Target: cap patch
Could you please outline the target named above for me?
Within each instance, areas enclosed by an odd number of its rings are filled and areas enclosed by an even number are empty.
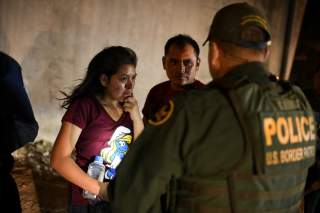
[[[170,101],[165,105],[161,107],[159,111],[156,112],[154,116],[152,116],[152,118],[148,120],[148,123],[152,125],[160,125],[166,122],[171,116],[173,112],[174,108],[174,104],[172,100],[168,100]]]
[[[253,15],[250,15],[242,17],[242,20],[240,24],[242,26],[246,25],[246,24],[251,22],[255,22],[261,25],[264,29],[268,31],[268,28],[266,20],[265,20],[259,16]]]

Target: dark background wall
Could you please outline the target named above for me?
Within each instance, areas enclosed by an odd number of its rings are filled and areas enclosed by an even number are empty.
[[[319,25],[320,15],[320,1],[316,0],[308,0],[303,21],[296,53],[294,60],[291,78],[292,81],[300,85],[304,89],[311,89],[313,86],[313,81],[312,83],[314,73],[318,70],[320,71],[320,29]]]
[[[191,35],[200,45],[205,39],[213,16],[218,9],[227,4],[240,1],[230,0],[80,0],[0,0],[0,49],[16,58],[22,65],[24,78],[40,127],[38,138],[53,141],[60,125],[60,120],[63,112],[59,107],[60,102],[56,98],[61,97],[59,90],[67,91],[72,86],[78,83],[78,79],[82,78],[90,59],[105,46],[116,45],[122,45],[130,47],[135,50],[139,58],[137,70],[138,76],[135,92],[141,109],[147,93],[152,86],[167,79],[162,68],[161,59],[163,52],[163,47],[167,39],[175,34],[182,33]],[[274,74],[279,75],[281,66],[286,28],[289,0],[247,0],[252,4],[264,11],[270,21],[273,36],[272,51],[269,62],[269,66]],[[201,47],[201,55],[202,63],[200,68],[199,79],[207,83],[211,80],[208,72],[207,47]]]

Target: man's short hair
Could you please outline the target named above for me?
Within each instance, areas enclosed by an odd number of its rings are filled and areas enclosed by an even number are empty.
[[[193,47],[197,57],[199,57],[200,53],[200,49],[197,43],[193,38],[188,35],[183,34],[179,34],[175,36],[170,38],[166,43],[165,46],[165,54],[166,56],[169,51],[169,50],[172,45],[176,45],[178,47],[182,49],[183,48],[187,45],[189,44]]]
[[[210,29],[208,36],[204,44],[208,41],[212,41],[216,40],[231,43],[243,47],[253,49],[263,49],[271,44],[271,34],[269,29],[269,25],[264,15],[256,8],[246,3],[236,3],[227,6],[218,11],[214,17]]]

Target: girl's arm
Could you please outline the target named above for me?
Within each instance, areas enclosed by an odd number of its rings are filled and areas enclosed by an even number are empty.
[[[98,195],[100,188],[97,180],[87,175],[75,162],[72,158],[71,154],[79,137],[81,133],[82,129],[73,124],[69,122],[63,122],[60,130],[53,147],[51,158],[51,166],[61,175],[66,179],[76,185],[94,194]]]

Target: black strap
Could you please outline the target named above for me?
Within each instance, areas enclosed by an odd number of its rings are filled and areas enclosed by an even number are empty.
[[[249,129],[249,126],[246,119],[245,118],[246,112],[243,107],[241,103],[241,100],[238,95],[237,95],[235,90],[228,90],[226,94],[228,95],[228,99],[229,99],[231,103],[231,107],[232,107],[239,121],[243,135],[243,136],[245,143],[245,150],[241,162],[240,160],[237,166],[239,166],[244,162],[246,155],[251,151],[254,165],[254,173],[260,175],[264,173],[263,169],[260,164],[257,163],[258,156],[258,150],[254,142],[254,137]]]
[[[233,88],[225,89],[219,89],[225,96],[229,102],[232,108],[241,128],[244,145],[244,151],[240,160],[235,164],[231,170],[230,174],[227,179],[228,181],[228,186],[230,203],[231,211],[232,213],[236,213],[238,209],[236,205],[236,196],[233,189],[234,189],[235,181],[236,171],[245,161],[248,153],[252,153],[252,161],[254,165],[254,173],[258,174],[262,174],[263,170],[257,162],[257,155],[258,155],[256,147],[254,143],[253,137],[250,131],[245,118],[245,111],[241,105],[241,101],[236,92],[234,88],[238,88],[247,83],[248,83],[247,78],[243,78],[243,79],[235,84]]]
[[[172,213],[175,212],[176,206],[176,195],[177,185],[177,181],[175,177],[173,176],[172,176],[169,183],[169,190],[168,192],[166,212],[168,213]]]

